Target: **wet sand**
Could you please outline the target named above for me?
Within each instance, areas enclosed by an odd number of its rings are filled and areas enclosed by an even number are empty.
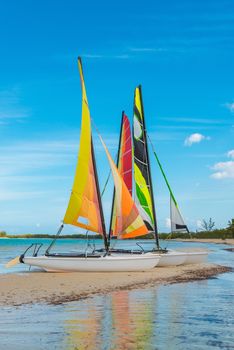
[[[230,271],[230,268],[218,265],[210,264],[198,264],[194,265],[161,268],[157,268],[143,272],[126,272],[104,273],[83,273],[79,272],[73,273],[57,273],[35,272],[29,272],[18,274],[9,274],[0,276],[0,305],[19,306],[25,304],[37,303],[56,304],[77,300],[89,297],[95,294],[102,294],[117,290],[149,287],[157,285],[177,283],[195,281],[207,279],[221,273]]]

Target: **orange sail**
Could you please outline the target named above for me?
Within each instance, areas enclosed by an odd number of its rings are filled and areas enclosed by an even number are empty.
[[[132,193],[132,141],[130,123],[128,118],[123,111],[122,113],[121,128],[120,134],[119,145],[117,165],[119,172],[125,183],[131,195]],[[116,229],[117,222],[118,220],[116,214],[116,195],[114,189],[113,198],[111,216],[110,229],[109,236],[117,236]]]
[[[131,238],[143,235],[148,233],[148,230],[143,221],[128,189],[110,154],[105,144],[100,135],[99,136],[101,141],[104,148],[110,165],[115,186],[116,204],[116,216],[115,235],[119,238]]]
[[[83,75],[81,59],[78,59],[78,64],[81,81],[82,93],[82,117],[80,141],[80,146],[74,182],[68,206],[64,219],[64,223],[73,225],[105,235],[105,230],[98,182],[96,174],[96,168],[92,142],[90,113],[88,103]]]

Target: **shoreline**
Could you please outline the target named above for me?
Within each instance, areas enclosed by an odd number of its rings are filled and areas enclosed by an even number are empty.
[[[234,239],[224,239],[226,240],[218,239],[202,239],[196,238],[186,239],[178,238],[174,238],[169,240],[178,242],[193,243],[208,243],[219,244],[234,245]]]
[[[163,239],[159,237],[160,241],[173,241],[177,242],[194,243],[208,243],[219,244],[234,245],[234,238],[220,239],[222,238],[173,238]],[[54,236],[50,237],[34,237],[32,234],[32,237],[9,237],[11,236],[4,237],[0,237],[0,240],[10,239],[15,239],[19,240],[23,239],[25,240],[36,239],[40,240],[41,239],[54,239]],[[62,236],[58,238],[59,240],[74,239],[85,239],[85,237],[77,237],[73,235],[74,236],[70,235],[72,236],[64,237]],[[96,239],[101,241],[102,239],[97,237],[93,237]],[[152,239],[147,239],[145,240],[149,241]],[[133,242],[136,240],[132,240]]]
[[[162,268],[156,268],[148,271],[140,272],[88,273],[81,272],[67,273],[26,272],[19,274],[13,274],[1,275],[0,284],[0,306],[18,306],[37,303],[56,305],[91,297],[97,294],[104,294],[118,290],[140,288],[144,288],[171,284],[176,283],[183,283],[208,279],[222,273],[232,271],[230,267],[206,263],[204,264],[175,266]]]

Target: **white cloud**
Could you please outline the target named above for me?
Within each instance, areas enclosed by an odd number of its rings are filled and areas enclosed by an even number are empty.
[[[234,150],[230,150],[227,154],[228,157],[234,159]]]
[[[228,110],[229,109],[230,112],[234,113],[234,102],[230,103],[226,103],[225,106]]]
[[[164,117],[163,120],[166,121],[182,123],[187,122],[185,123],[196,124],[209,124],[214,125],[212,124],[223,125],[224,123],[224,121],[220,119],[212,119],[198,118],[180,117]]]
[[[43,197],[47,194],[47,192],[39,191],[16,191],[6,190],[1,188],[0,195],[0,201],[7,201],[24,200],[33,199]]]
[[[230,161],[219,162],[213,165],[212,169],[214,172],[211,176],[211,178],[218,180],[220,180],[228,178],[234,178],[234,161],[230,160]],[[231,150],[227,152],[227,157],[233,159],[234,159],[234,150]]]
[[[82,54],[83,59],[84,58],[91,59],[129,59],[129,55],[124,53],[122,54],[116,54],[110,55],[102,54],[98,55],[100,54],[94,54],[84,53],[86,54]]]
[[[15,120],[19,122],[20,122],[24,119],[30,116],[30,110],[26,108],[21,105],[20,92],[18,88],[11,88],[13,89],[5,90],[1,90],[0,93],[0,125],[9,124],[10,121]]]
[[[227,161],[225,162],[220,162],[215,164],[212,169],[215,171],[211,176],[213,178],[218,180],[228,178],[234,178],[234,161]]]
[[[148,47],[142,47],[136,48],[138,47],[133,47],[129,49],[130,51],[135,52],[162,52],[167,51],[167,49],[159,47],[160,48]]]
[[[41,169],[67,165],[68,164],[75,165],[78,151],[79,149],[79,135],[80,131],[78,129],[74,131],[62,136],[57,135],[56,138],[52,138],[52,134],[50,140],[41,138],[40,139],[28,140],[23,141],[12,144],[0,146],[0,176],[5,176],[21,174],[26,171],[26,172],[31,169]],[[112,133],[108,133],[103,132],[102,135],[105,143],[110,151],[114,151],[117,150],[118,144],[118,134]],[[104,150],[97,135],[93,134],[96,154],[104,155]],[[116,152],[112,152],[114,157]]]
[[[171,219],[170,218],[166,218],[165,225],[167,228],[171,228]]]
[[[193,133],[195,134],[192,134],[186,138],[184,142],[185,146],[190,146],[195,143],[199,143],[204,140],[210,140],[210,137],[206,136],[203,135],[198,133]]]

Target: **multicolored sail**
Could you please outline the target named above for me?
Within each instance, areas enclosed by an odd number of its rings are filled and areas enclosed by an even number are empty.
[[[78,64],[80,74],[82,91],[82,117],[80,141],[80,146],[74,182],[67,210],[64,219],[64,223],[73,225],[105,235],[105,227],[104,222],[98,182],[96,171],[96,167],[92,141],[90,115],[84,80],[81,60],[79,57]]]
[[[123,111],[122,115],[121,126],[118,154],[117,165],[119,172],[125,183],[131,195],[132,193],[132,139],[131,134],[130,123],[128,118]],[[117,222],[118,220],[116,214],[116,200],[115,189],[114,189],[112,205],[111,217],[110,228],[109,236],[116,236],[117,233],[116,228]]]
[[[154,231],[156,226],[153,203],[152,186],[151,187],[150,171],[148,154],[147,147],[147,141],[146,137],[144,116],[143,109],[141,92],[141,88],[140,86],[135,89],[134,102],[133,132],[134,158],[134,170],[135,186],[136,202],[138,210],[144,221],[149,231]]]
[[[105,144],[100,135],[99,136],[101,141],[104,148],[110,165],[115,186],[116,210],[116,217],[115,234],[120,238],[131,238],[147,234],[148,230],[142,219],[129,191],[124,181],[113,160]]]

